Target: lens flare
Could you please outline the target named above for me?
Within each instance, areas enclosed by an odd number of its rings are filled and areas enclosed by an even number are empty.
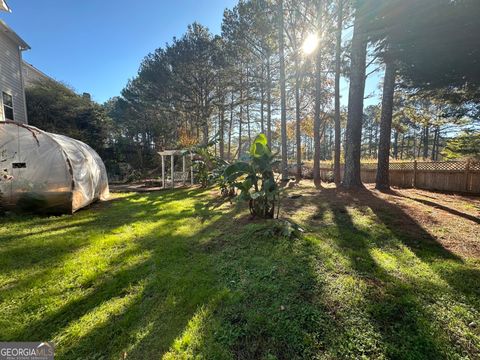
[[[308,55],[314,52],[317,48],[319,44],[319,38],[317,34],[309,34],[305,39],[302,46],[302,50],[304,54]]]

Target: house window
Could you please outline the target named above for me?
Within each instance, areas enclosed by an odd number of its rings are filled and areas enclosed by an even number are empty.
[[[9,94],[5,92],[2,93],[3,100],[3,104],[4,116],[5,120],[15,121],[14,120],[13,99],[12,95]]]

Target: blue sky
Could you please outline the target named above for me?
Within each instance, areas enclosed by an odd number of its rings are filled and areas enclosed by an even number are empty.
[[[141,61],[145,55],[184,33],[188,24],[197,21],[208,27],[214,33],[219,33],[224,9],[233,7],[237,0],[131,0],[8,0],[12,13],[1,13],[0,17],[33,48],[24,53],[24,59],[49,75],[68,84],[79,92],[90,92],[96,101],[101,102],[119,94],[129,78],[135,76]]]
[[[103,102],[112,97],[118,95],[129,79],[135,76],[141,61],[147,54],[184,33],[188,24],[197,21],[206,26],[214,33],[219,33],[224,9],[233,7],[237,0],[109,0],[8,0],[12,13],[1,13],[0,18],[7,22],[33,49],[24,53],[24,59],[49,75],[71,86],[78,92],[90,92],[96,101]],[[371,93],[377,86],[378,76],[373,76],[367,83],[366,94]],[[348,83],[342,80],[342,102],[346,103],[348,96]],[[378,102],[377,98],[366,100],[365,105]]]

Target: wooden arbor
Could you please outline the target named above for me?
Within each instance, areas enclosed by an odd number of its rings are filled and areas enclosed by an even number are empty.
[[[185,187],[189,174],[190,176],[190,182],[192,186],[194,184],[193,163],[193,153],[187,150],[165,150],[157,153],[161,156],[162,168],[162,184],[163,188],[166,188],[165,167],[165,156],[171,156],[171,188],[173,189],[175,186],[175,173],[174,164],[175,156],[182,156],[182,164],[181,181]],[[186,156],[190,155],[190,168],[188,172],[186,169]]]

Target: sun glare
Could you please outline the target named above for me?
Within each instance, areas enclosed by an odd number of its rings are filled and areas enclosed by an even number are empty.
[[[319,39],[317,35],[318,34],[313,34],[313,33],[308,35],[304,41],[302,46],[302,50],[304,54],[308,55],[314,52],[318,46],[319,42]]]

